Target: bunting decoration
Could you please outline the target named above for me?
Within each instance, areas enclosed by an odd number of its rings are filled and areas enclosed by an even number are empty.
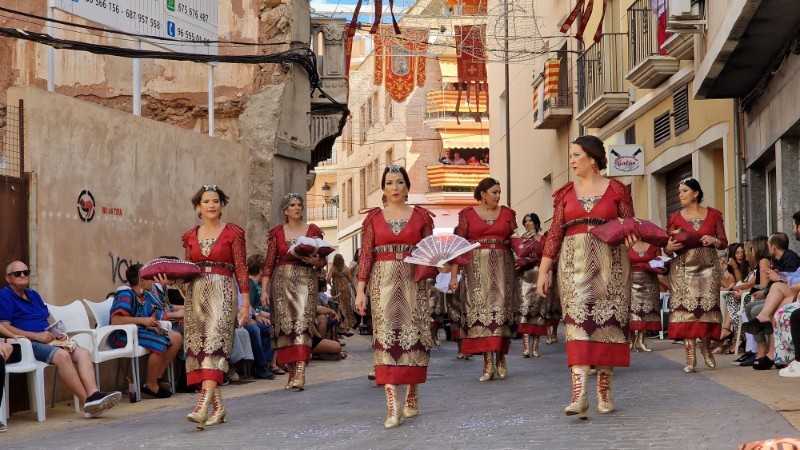
[[[385,88],[395,102],[403,103],[416,86],[423,86],[426,79],[426,64],[424,55],[428,47],[428,28],[404,28],[399,36],[392,33],[393,29],[392,25],[383,25],[379,33],[374,35],[375,47],[375,66],[373,76],[373,81],[376,86],[385,83]]]
[[[559,31],[562,33],[568,33],[579,14],[581,18],[578,28],[575,38],[582,41],[594,8],[594,0],[578,0],[576,5],[570,13]],[[603,0],[601,17],[594,35],[594,42],[599,42],[603,34],[602,27],[608,4],[608,0]]]
[[[466,25],[462,26],[455,26],[457,57],[458,87],[458,95],[455,112],[457,121],[460,125],[460,106],[462,91],[467,91],[467,102],[470,103],[470,97],[473,92],[476,100],[476,109],[474,113],[475,122],[480,122],[480,103],[481,91],[488,91],[488,84],[485,53],[483,44],[486,31],[486,25]],[[485,109],[488,115],[488,104]]]

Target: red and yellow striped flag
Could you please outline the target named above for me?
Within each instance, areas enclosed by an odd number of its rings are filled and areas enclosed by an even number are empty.
[[[554,99],[558,97],[559,93],[559,84],[560,60],[556,59],[548,59],[545,64],[544,84],[544,99]]]

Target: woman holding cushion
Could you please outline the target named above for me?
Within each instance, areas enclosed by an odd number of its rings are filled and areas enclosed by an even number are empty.
[[[278,364],[285,364],[289,367],[286,389],[296,388],[300,391],[304,390],[306,365],[310,360],[314,334],[312,330],[316,314],[318,286],[317,268],[326,265],[326,260],[318,256],[304,257],[297,259],[290,254],[290,249],[300,237],[323,238],[323,233],[315,224],[306,224],[303,219],[304,201],[298,193],[289,193],[283,199],[281,205],[285,223],[269,230],[268,245],[262,276],[262,288],[261,299],[262,305],[270,304],[272,323],[272,338]]]
[[[628,188],[618,181],[604,177],[600,172],[606,168],[605,149],[601,140],[593,136],[583,136],[574,140],[569,150],[569,162],[576,179],[554,193],[554,215],[545,245],[537,283],[540,296],[547,296],[551,288],[552,280],[550,273],[556,258],[558,262],[557,276],[567,343],[567,361],[571,371],[573,389],[571,402],[565,409],[565,415],[578,415],[585,420],[588,408],[587,379],[590,366],[597,367],[597,409],[601,414],[615,411],[611,396],[612,373],[615,366],[630,366],[630,351],[628,345],[628,328],[630,301],[630,271],[627,249],[621,246],[610,246],[589,232],[592,227],[612,220],[635,216],[632,201]],[[625,243],[629,246],[638,241],[634,236],[628,236]]]
[[[684,339],[686,365],[683,370],[687,373],[695,372],[696,362],[696,339],[701,338],[701,351],[706,365],[710,368],[715,368],[716,364],[710,348],[712,338],[718,338],[721,334],[720,285],[721,271],[718,259],[717,250],[725,249],[728,245],[722,213],[714,208],[699,206],[703,199],[703,192],[698,181],[690,177],[679,183],[679,198],[683,208],[670,216],[668,220],[667,231],[674,234],[686,232],[700,234],[699,248],[684,248],[684,244],[671,237],[664,251],[673,256],[670,268],[669,278],[671,283],[669,335],[671,339]]]

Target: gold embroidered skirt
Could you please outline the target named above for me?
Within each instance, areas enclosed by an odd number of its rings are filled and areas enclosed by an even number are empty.
[[[660,313],[661,307],[658,277],[655,273],[644,271],[633,271],[631,274],[631,282],[632,290],[631,294],[630,325],[630,330],[646,330],[657,331],[661,330],[661,322]]]
[[[318,284],[316,271],[311,267],[300,265],[289,264],[277,266],[270,281],[270,293],[272,328],[272,345],[276,352],[278,364],[286,364],[310,360],[311,355],[312,337],[311,328],[314,324],[316,313]]]
[[[369,282],[368,291],[370,296],[373,330],[373,352],[375,368],[376,384],[418,384],[426,381],[432,339],[429,327],[430,317],[426,283],[414,283],[414,265],[400,260],[377,261],[373,267]],[[409,252],[413,247],[406,245],[383,246],[387,251],[398,252]]]
[[[186,357],[187,384],[200,384],[204,380],[213,380],[219,384],[223,383],[223,374],[228,371],[228,359],[231,353],[236,319],[237,293],[234,278],[220,274],[204,273],[190,283],[185,301],[184,336],[184,345]]]
[[[478,354],[486,352],[502,352],[507,354],[510,345],[511,327],[515,319],[514,285],[515,281],[513,256],[509,249],[501,249],[479,248],[472,251],[471,263],[464,267],[465,275],[462,280],[465,284],[466,296],[463,309],[464,331],[462,335],[462,352],[466,354]]]
[[[709,247],[703,247],[683,251],[671,261],[669,277],[671,282],[669,338],[674,339],[687,339],[711,336],[716,337],[720,336],[722,319],[720,308],[720,282],[721,274],[716,249]]]
[[[356,322],[353,306],[353,298],[352,287],[348,279],[343,275],[339,273],[335,273],[332,280],[332,294],[339,306],[341,314],[341,321],[340,328],[344,330],[349,330],[355,326]]]
[[[611,247],[588,232],[565,236],[558,264],[558,283],[565,326],[568,365],[630,366],[630,353],[627,341],[631,291],[630,268],[626,247]]]
[[[518,332],[530,335],[548,335],[547,330],[546,321],[548,310],[548,305],[547,298],[543,298],[538,295],[536,285],[538,279],[539,267],[537,266],[523,272],[517,272],[517,281],[515,293],[517,297],[518,311]]]

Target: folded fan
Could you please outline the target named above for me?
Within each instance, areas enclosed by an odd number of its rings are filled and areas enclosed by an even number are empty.
[[[161,274],[165,275],[168,279],[175,280],[182,280],[186,281],[196,278],[201,272],[200,267],[194,263],[177,259],[165,258],[157,258],[144,265],[140,270],[140,278],[145,279],[154,279],[156,275]]]
[[[443,267],[445,263],[480,246],[479,243],[470,244],[469,241],[459,236],[451,234],[444,235],[434,235],[426,237],[420,241],[412,252],[411,256],[406,257],[404,261],[409,263],[427,266]]]
[[[301,236],[297,240],[289,249],[289,254],[298,260],[304,257],[310,257],[314,255],[317,255],[324,258],[334,252],[335,248],[329,243],[319,238],[314,238],[305,236]]]

